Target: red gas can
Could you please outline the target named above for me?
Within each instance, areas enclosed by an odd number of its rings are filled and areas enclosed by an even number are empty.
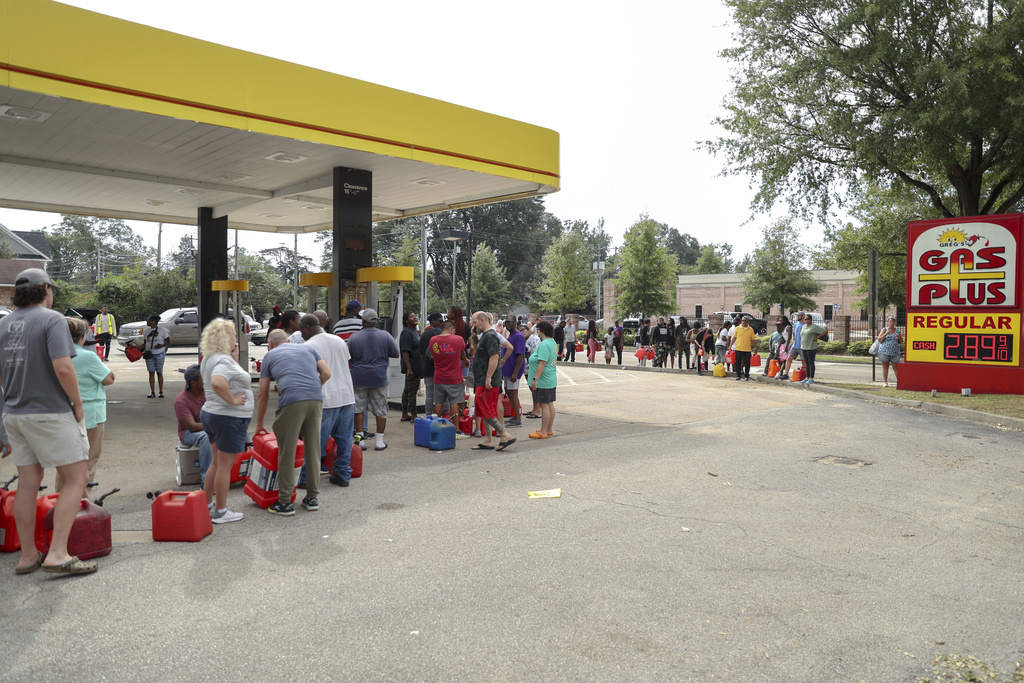
[[[806,379],[806,369],[802,367],[798,370],[793,370],[792,375],[792,382],[800,382]]]
[[[34,534],[34,542],[37,549],[41,552],[45,552],[49,544],[44,534],[44,522],[50,509],[55,505],[60,493],[55,493],[38,498],[36,504],[36,518]]]
[[[165,491],[158,495],[152,505],[152,528],[154,541],[195,542],[212,533],[212,523],[205,495],[202,491],[188,492]]]
[[[278,468],[278,448],[276,439],[273,434],[264,432],[256,434],[253,438],[254,443],[253,456],[250,462],[249,477],[244,486],[244,492],[264,510],[279,499]],[[304,464],[304,448],[300,439],[296,452],[295,467],[295,480],[298,481],[300,471]],[[294,503],[297,489],[292,492],[290,500]]]
[[[13,552],[21,549],[20,541],[13,513],[13,504],[16,492],[9,491],[5,486],[0,489],[0,551],[5,552]]]
[[[247,480],[251,463],[251,459],[254,454],[252,448],[242,453],[237,454],[231,471],[231,483],[243,482]]]
[[[350,461],[350,467],[352,471],[351,477],[356,478],[361,477],[363,461],[363,450],[358,444],[354,444],[351,452]]]
[[[328,471],[333,472],[333,467],[337,459],[337,445],[333,438],[334,437],[329,437],[325,446],[326,456],[325,465]]]
[[[69,536],[67,549],[69,554],[84,560],[107,555],[112,551],[111,530],[111,514],[88,499],[82,499]],[[51,507],[46,514],[43,525],[45,541],[45,547],[41,549],[44,554],[48,551],[53,532],[53,508]]]
[[[511,405],[510,400],[506,394],[501,394],[501,399],[503,411],[503,417],[508,418],[512,416],[512,409]]]

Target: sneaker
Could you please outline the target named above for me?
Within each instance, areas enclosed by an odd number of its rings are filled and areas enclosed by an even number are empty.
[[[284,516],[293,516],[295,512],[293,503],[281,504],[279,501],[270,505],[267,509],[267,511],[273,514]]]
[[[462,439],[466,439],[470,438],[470,435],[460,431],[456,431],[456,438],[457,440]]]
[[[240,521],[244,517],[243,513],[231,511],[230,509],[226,508],[222,511],[214,510],[211,513],[211,521],[215,524],[221,524]]]
[[[482,438],[483,435],[481,429],[477,429],[473,432],[472,436],[476,438]]]
[[[382,444],[384,445],[376,445],[374,448],[375,451],[382,451],[388,448],[387,444]]]
[[[806,381],[807,384],[814,384],[815,382],[813,378],[808,378]]]
[[[505,423],[507,427],[521,427],[522,423],[520,419],[510,419]]]
[[[320,473],[322,474],[329,473],[330,471],[328,467],[327,468],[326,463],[321,463]]]
[[[318,498],[314,497],[310,498],[311,497],[307,496],[303,498],[301,505],[308,511],[315,511],[319,510]]]
[[[745,381],[749,382],[751,377],[747,376],[744,378],[744,382]]]

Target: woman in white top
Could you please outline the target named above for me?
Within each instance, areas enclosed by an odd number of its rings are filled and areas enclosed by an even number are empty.
[[[725,363],[725,357],[726,351],[731,341],[731,331],[732,323],[728,320],[724,322],[717,336],[715,344],[716,364],[720,364]]]
[[[220,318],[210,322],[203,331],[200,342],[201,372],[206,392],[206,400],[201,412],[201,423],[209,438],[213,457],[203,485],[212,521],[217,524],[242,520],[243,514],[227,509],[227,500],[231,470],[237,454],[244,451],[254,404],[250,373],[238,363],[238,345],[234,324],[229,320]]]

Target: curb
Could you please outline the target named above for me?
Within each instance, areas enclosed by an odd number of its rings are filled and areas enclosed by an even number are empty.
[[[772,386],[796,385],[793,388],[855,398],[868,401],[932,413],[1024,432],[1024,419],[1005,416],[920,400],[913,400],[882,397],[848,389],[818,384],[810,385],[788,382],[770,382]],[[612,364],[612,366],[623,370],[660,373],[685,374],[695,374],[695,372],[681,369],[644,367]],[[769,383],[767,378],[761,375],[753,375],[758,382]]]

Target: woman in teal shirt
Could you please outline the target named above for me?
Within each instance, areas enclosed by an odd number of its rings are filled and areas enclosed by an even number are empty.
[[[530,355],[528,377],[529,385],[534,394],[534,404],[540,408],[542,421],[541,427],[537,432],[530,434],[530,438],[545,439],[553,435],[552,429],[555,413],[554,406],[557,383],[555,364],[557,353],[557,347],[553,339],[554,328],[550,322],[541,320],[537,324],[536,329],[541,341],[536,351]]]
[[[114,383],[114,375],[95,352],[84,348],[88,327],[84,319],[68,317],[68,323],[72,338],[77,347],[77,354],[72,360],[78,380],[83,406],[85,424],[89,446],[88,475],[90,483],[95,481],[97,466],[102,450],[106,417],[106,397],[104,387]],[[89,489],[85,489],[88,497]]]

